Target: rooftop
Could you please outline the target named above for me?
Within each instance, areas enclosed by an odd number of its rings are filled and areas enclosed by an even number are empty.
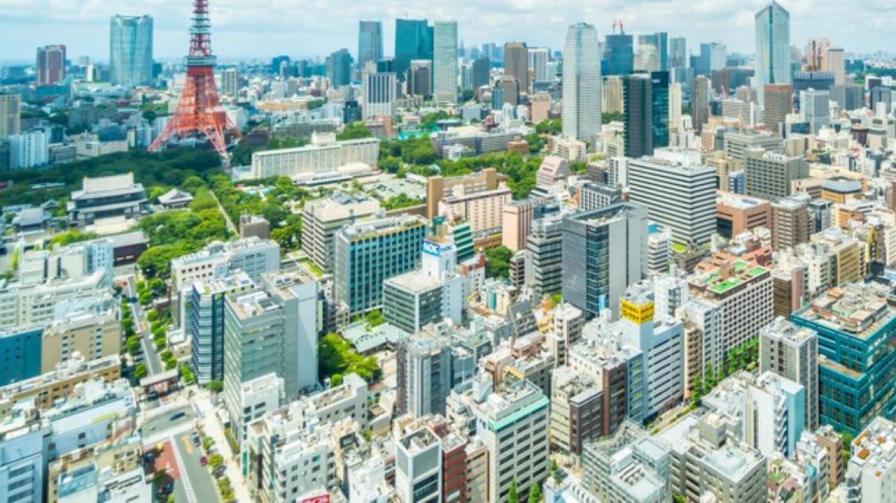
[[[889,290],[883,285],[872,283],[852,283],[839,287],[831,288],[812,301],[810,305],[793,314],[794,318],[806,321],[855,336],[861,339],[867,339],[873,336],[896,317],[896,312],[889,302]]]
[[[768,274],[768,269],[757,265],[752,265],[742,260],[735,260],[729,262],[725,262],[716,267],[703,269],[701,272],[697,272],[689,277],[689,283],[693,286],[704,291],[708,291],[717,296],[723,296],[740,286]]]

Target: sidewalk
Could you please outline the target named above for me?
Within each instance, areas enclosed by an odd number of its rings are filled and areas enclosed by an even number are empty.
[[[235,497],[238,501],[247,503],[252,501],[249,491],[242,476],[239,463],[240,453],[233,453],[225,436],[223,427],[210,400],[209,392],[205,390],[200,390],[191,399],[198,414],[198,419],[202,424],[204,432],[214,440],[216,447],[224,460],[226,471],[226,476],[230,481],[233,488]]]

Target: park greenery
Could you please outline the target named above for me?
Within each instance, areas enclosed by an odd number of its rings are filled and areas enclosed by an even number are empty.
[[[729,350],[725,357],[723,365],[718,369],[714,369],[712,365],[708,364],[702,377],[698,374],[691,386],[691,401],[693,405],[699,403],[700,399],[714,389],[716,385],[724,379],[742,370],[752,371],[757,367],[759,358],[759,338],[753,338]]]
[[[351,373],[355,373],[368,382],[376,381],[381,375],[381,370],[372,356],[365,356],[357,353],[348,341],[336,333],[330,333],[319,339],[318,352],[319,375],[321,379],[330,378],[334,385],[342,381],[342,376]]]
[[[485,249],[486,265],[486,275],[495,278],[501,278],[505,279],[509,277],[509,263],[513,253],[510,249],[504,246]]]
[[[38,205],[50,200],[64,201],[72,191],[81,189],[83,178],[113,175],[134,172],[135,182],[142,183],[147,188],[158,187],[164,191],[172,187],[183,186],[184,181],[191,176],[203,177],[206,173],[220,168],[220,158],[211,151],[182,148],[155,154],[136,150],[123,153],[110,154],[86,160],[40,168],[8,171],[4,173],[3,180],[10,182],[9,186],[0,191],[0,207],[15,204],[27,204]]]

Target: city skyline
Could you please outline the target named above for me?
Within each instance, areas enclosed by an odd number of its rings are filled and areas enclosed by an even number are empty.
[[[693,52],[699,42],[718,41],[726,44],[730,52],[752,54],[755,49],[753,22],[755,13],[767,3],[761,0],[708,2],[603,0],[588,6],[571,5],[567,8],[530,2],[500,1],[486,10],[466,1],[452,0],[434,7],[412,6],[382,0],[349,10],[331,2],[326,11],[314,16],[283,16],[282,11],[300,11],[305,5],[296,0],[285,0],[277,13],[265,2],[255,2],[250,6],[230,0],[211,3],[215,34],[215,49],[222,59],[256,57],[262,59],[279,54],[301,57],[322,57],[343,47],[357,56],[358,21],[363,20],[382,20],[385,56],[392,56],[395,18],[455,19],[458,23],[458,40],[467,46],[524,39],[529,46],[545,46],[558,50],[562,48],[567,26],[581,21],[595,25],[601,40],[610,32],[614,21],[621,18],[628,33],[668,32],[671,36],[685,36],[690,42],[688,46]],[[107,35],[109,19],[114,15],[149,15],[154,18],[156,59],[175,62],[182,57],[190,2],[141,0],[127,7],[109,3],[96,3],[81,6],[55,0],[27,3],[14,0],[0,0],[0,61],[27,62],[33,59],[33,47],[58,43],[68,45],[70,59],[87,56],[96,61],[109,62]],[[792,17],[791,43],[798,46],[807,38],[825,35],[849,53],[871,53],[888,48],[885,19],[896,7],[883,0],[873,0],[860,11],[847,11],[831,0],[810,3],[782,2]],[[687,23],[673,21],[683,11],[688,11]],[[870,10],[881,14],[872,18],[861,15]],[[329,12],[352,12],[350,17]],[[513,23],[506,22],[508,13],[516,19]],[[864,28],[860,31],[850,30],[859,24]]]

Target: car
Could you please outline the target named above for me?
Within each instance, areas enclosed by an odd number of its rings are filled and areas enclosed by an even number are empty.
[[[225,476],[224,475],[226,471],[226,466],[222,465],[215,469],[213,473],[216,478],[221,478],[219,477]]]
[[[182,411],[178,411],[170,416],[169,419],[170,421],[174,421],[183,417],[187,414],[186,413]]]
[[[206,456],[202,456],[199,461],[201,466],[206,466],[208,462]]]
[[[198,435],[195,435],[191,437],[191,440],[194,446],[198,447],[200,444],[200,440]]]

